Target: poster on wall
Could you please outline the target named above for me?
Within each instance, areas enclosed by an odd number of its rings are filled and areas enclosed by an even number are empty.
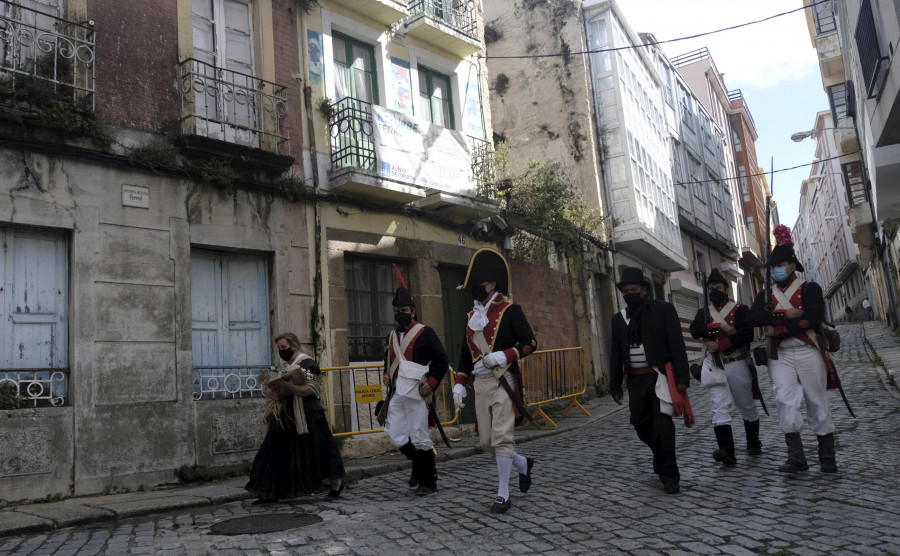
[[[464,110],[466,126],[468,133],[477,137],[482,137],[485,132],[483,120],[479,86],[477,82],[467,82],[465,96],[465,106]]]
[[[462,133],[379,106],[372,106],[375,120],[374,133],[376,155],[379,161],[379,173],[382,177],[448,192],[473,195],[475,188],[471,166],[471,159],[466,138]]]
[[[308,29],[307,33],[308,49],[310,58],[309,79],[309,84],[321,84],[324,79],[324,67],[322,41],[321,33]]]
[[[411,116],[413,115],[413,109],[411,89],[410,63],[404,60],[391,57],[392,84],[394,96],[394,109],[404,114]]]

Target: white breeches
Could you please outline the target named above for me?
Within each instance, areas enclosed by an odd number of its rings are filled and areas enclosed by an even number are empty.
[[[735,361],[724,364],[728,383],[715,385],[708,387],[712,410],[712,422],[714,426],[730,424],[732,419],[730,411],[733,404],[736,407],[745,421],[755,421],[759,419],[759,414],[752,393],[752,376],[751,371],[746,361]]]
[[[805,400],[809,428],[817,435],[826,435],[834,431],[827,394],[827,371],[822,353],[817,349],[795,338],[787,338],[778,345],[778,360],[769,360],[769,369],[777,405],[780,426],[784,433],[800,432],[803,424],[801,405]]]
[[[400,395],[394,395],[390,402],[387,418],[385,425],[385,431],[389,438],[392,445],[399,448],[411,441],[415,448],[419,450],[429,450],[433,447],[428,428],[428,410],[423,398],[416,399]]]

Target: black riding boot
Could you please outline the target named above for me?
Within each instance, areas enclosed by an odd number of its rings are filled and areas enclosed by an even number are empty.
[[[424,496],[432,493],[437,490],[436,480],[437,482],[435,459],[435,455],[432,448],[427,450],[417,450],[416,456],[419,470],[417,496]]]
[[[830,434],[817,436],[818,444],[818,453],[820,464],[820,470],[824,473],[836,473],[837,471],[835,450],[833,433],[828,433]]]
[[[745,419],[744,424],[747,446],[747,453],[751,455],[758,455],[762,454],[761,443],[759,439],[759,420],[753,421],[746,421]]]
[[[731,425],[720,425],[713,428],[717,439],[718,447],[712,454],[715,461],[722,463],[727,466],[735,465],[736,463],[734,443]]]
[[[417,451],[411,441],[407,443],[398,449],[400,452],[413,462],[411,474],[408,482],[409,488],[414,488],[419,484],[417,460]]]
[[[802,440],[799,432],[785,433],[785,440],[787,445],[788,457],[787,462],[778,468],[778,472],[789,473],[796,473],[799,471],[806,471],[810,468],[805,457]]]

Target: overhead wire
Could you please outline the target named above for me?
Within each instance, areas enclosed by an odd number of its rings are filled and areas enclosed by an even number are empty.
[[[823,162],[834,160],[862,152],[859,150],[853,152],[840,155],[825,159],[816,160],[812,162],[765,172],[742,175],[744,176],[724,177],[715,179],[699,180],[694,180],[687,182],[674,182],[673,185],[684,185],[699,184],[713,182],[719,182],[731,180],[735,180],[768,175],[797,169],[814,165]]]
[[[773,15],[757,20],[697,34],[693,35],[658,41],[650,42],[638,45],[631,45],[590,50],[562,53],[516,55],[504,56],[482,56],[486,59],[527,59],[557,57],[567,57],[575,55],[589,54],[627,50],[676,42],[698,38],[753,25],[765,22],[776,18],[781,17],[816,6],[833,0],[817,0],[809,4],[792,10]]]

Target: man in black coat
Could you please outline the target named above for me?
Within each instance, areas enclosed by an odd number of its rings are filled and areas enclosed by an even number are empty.
[[[658,392],[665,397],[670,397],[667,380],[664,375],[666,363],[671,362],[677,391],[682,394],[688,389],[690,377],[685,345],[680,322],[675,308],[671,303],[647,298],[651,286],[639,268],[625,267],[617,287],[623,295],[627,307],[612,317],[612,342],[610,360],[610,389],[614,401],[621,405],[623,397],[622,382],[626,373],[631,421],[639,438],[651,448],[654,458],[654,469],[662,482],[667,495],[680,493],[680,476],[676,460],[675,445],[675,429],[672,417],[661,404]]]

